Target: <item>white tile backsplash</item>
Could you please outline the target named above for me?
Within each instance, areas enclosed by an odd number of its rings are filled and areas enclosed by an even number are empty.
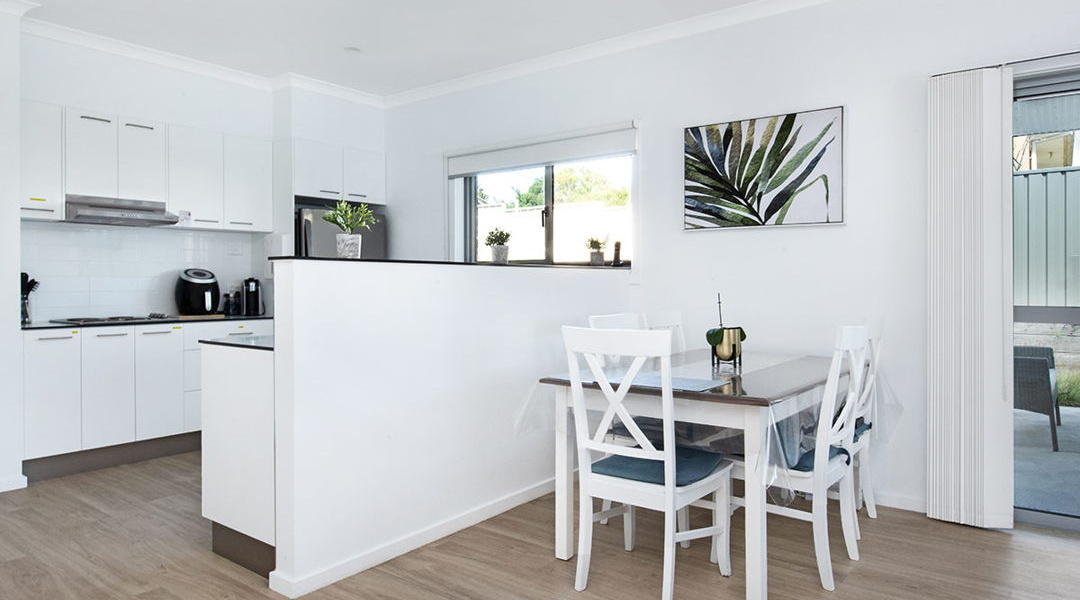
[[[31,311],[34,322],[57,318],[126,315],[142,316],[153,312],[175,314],[174,287],[180,271],[192,267],[206,268],[216,274],[223,293],[239,287],[242,280],[250,276],[261,277],[262,273],[252,273],[253,251],[263,252],[262,235],[257,234],[180,230],[175,229],[118,227],[23,221],[21,234],[22,270],[42,283],[31,297]]]

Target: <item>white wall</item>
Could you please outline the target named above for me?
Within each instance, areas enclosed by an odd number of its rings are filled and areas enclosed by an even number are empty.
[[[293,88],[291,95],[291,136],[345,146],[350,146],[372,151],[383,152],[385,147],[384,110],[378,108],[300,88]]]
[[[559,324],[585,324],[585,315],[625,309],[629,274],[624,271],[329,261],[289,261],[276,263],[275,367],[277,486],[277,569],[271,576],[271,588],[294,597],[393,557],[553,489],[553,434],[548,430],[516,431],[514,418],[540,376],[566,371]]]
[[[31,35],[23,34],[21,67],[22,95],[25,99],[114,113],[134,118],[151,119],[194,128],[272,139],[272,104],[270,91],[157,65],[144,61]]]
[[[391,252],[396,257],[442,258],[446,248],[446,189],[442,161],[445,152],[634,119],[639,123],[639,182],[634,200],[642,233],[637,245],[635,303],[642,307],[682,308],[691,344],[701,345],[699,333],[715,322],[715,291],[725,291],[726,320],[748,327],[748,350],[825,353],[836,326],[880,315],[887,319],[886,378],[906,410],[880,457],[877,482],[883,503],[920,510],[925,504],[926,163],[927,81],[932,74],[1078,50],[1074,25],[1080,21],[1080,4],[1070,0],[1041,0],[1024,3],[1021,13],[1040,17],[1018,19],[1017,4],[999,0],[916,0],[909,2],[841,0],[705,34],[593,60],[387,110],[389,181],[394,197]],[[845,106],[845,225],[785,229],[682,232],[682,136],[684,126],[835,106]]]
[[[31,297],[32,318],[37,321],[68,317],[129,315],[144,316],[152,312],[175,314],[174,287],[180,271],[193,266],[208,269],[216,274],[223,295],[234,287],[238,290],[243,279],[252,276],[261,277],[263,272],[252,269],[252,239],[256,234],[151,228],[118,227],[26,221],[22,227],[22,270],[42,283]]]
[[[20,92],[19,88],[20,18],[17,14],[24,8],[11,3],[0,2],[0,282],[4,282],[4,293],[0,295],[0,315],[7,317],[0,320],[0,381],[4,382],[0,394],[0,492],[26,486],[21,467],[23,453],[22,402],[22,337],[15,316],[18,310],[19,292],[15,282],[18,276],[19,258],[19,170]]]

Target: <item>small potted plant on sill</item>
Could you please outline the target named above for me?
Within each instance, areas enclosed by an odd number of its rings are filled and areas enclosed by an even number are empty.
[[[334,209],[323,215],[323,219],[339,227],[344,232],[336,235],[338,258],[360,259],[362,236],[354,232],[362,227],[370,230],[370,226],[377,222],[377,218],[367,204],[354,205],[344,200],[340,200]]]
[[[507,243],[510,238],[510,233],[502,230],[496,227],[488,233],[485,242],[491,249],[493,264],[508,264],[508,248]]]
[[[595,237],[591,237],[587,239],[586,245],[590,252],[590,266],[604,266],[604,253],[603,251],[607,243],[607,238],[601,240]]]

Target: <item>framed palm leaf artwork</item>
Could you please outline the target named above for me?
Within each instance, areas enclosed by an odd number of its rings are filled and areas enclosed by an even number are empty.
[[[843,108],[835,107],[825,109],[685,128],[684,145],[684,230],[738,227],[834,223],[843,223],[842,148]]]

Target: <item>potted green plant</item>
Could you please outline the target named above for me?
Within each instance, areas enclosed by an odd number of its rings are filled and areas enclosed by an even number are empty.
[[[338,258],[360,258],[362,235],[354,232],[362,227],[370,230],[370,226],[377,222],[377,218],[369,207],[363,203],[356,205],[340,199],[334,209],[323,215],[323,219],[339,227],[344,232],[336,235]]]
[[[492,264],[508,264],[508,248],[507,243],[510,238],[510,233],[502,230],[497,227],[488,232],[485,243],[491,248]]]
[[[591,237],[587,239],[586,245],[590,252],[590,266],[604,266],[604,253],[603,251],[607,243],[607,238],[601,240],[595,237]]]

